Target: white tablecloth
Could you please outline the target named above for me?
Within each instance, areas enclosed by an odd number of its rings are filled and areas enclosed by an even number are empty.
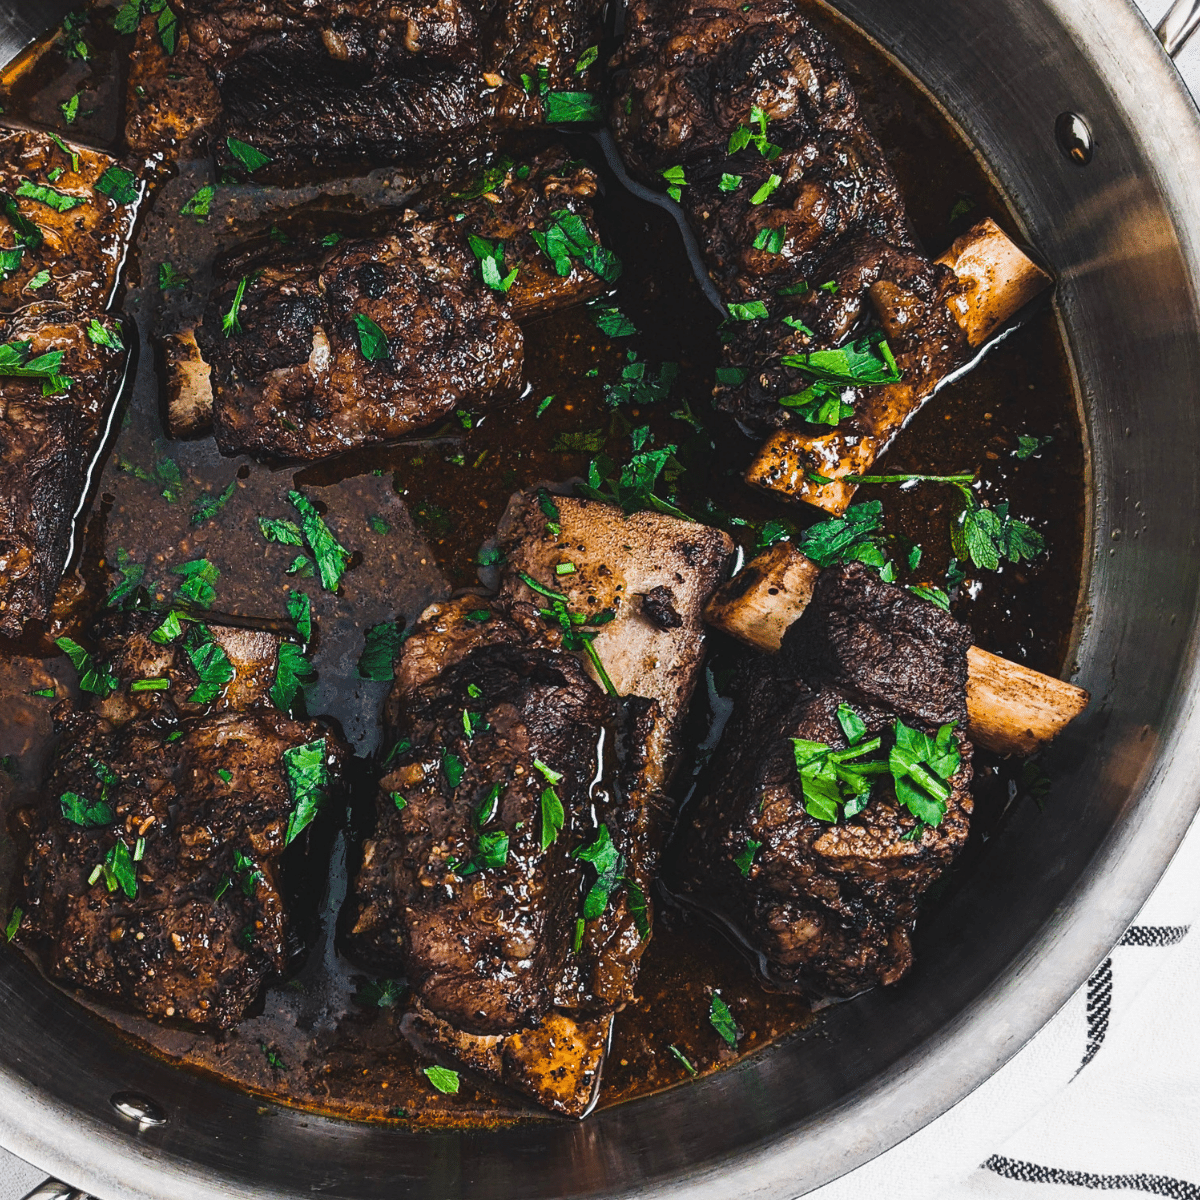
[[[1200,921],[1200,827],[1197,823],[1134,925],[1087,983],[1049,1025],[1006,1066],[951,1111],[890,1152],[809,1196],[812,1200],[1067,1200],[1087,1189],[1200,1200],[1200,929],[1189,936],[1189,928]],[[0,1149],[0,1200],[19,1200],[45,1178],[43,1172]],[[1200,95],[1200,36],[1179,55],[1178,64],[1193,93]],[[1149,20],[1156,22],[1166,10],[1165,0],[1136,0]]]

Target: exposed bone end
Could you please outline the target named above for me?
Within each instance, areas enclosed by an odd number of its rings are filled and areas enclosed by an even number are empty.
[[[948,301],[949,307],[973,346],[980,346],[1007,320],[1053,283],[1051,277],[1014,244],[990,217],[962,235],[937,262],[951,268],[964,289]]]
[[[833,514],[841,514],[849,505],[856,490],[856,485],[844,482],[842,476],[866,473],[880,451],[877,440],[858,434],[848,436],[836,430],[824,435],[810,436],[784,429],[778,431],[765,441],[744,475],[747,483],[806,502]],[[810,478],[813,473],[833,482],[825,483]]]
[[[967,702],[970,739],[992,752],[1028,756],[1050,742],[1087,707],[1090,697],[1084,689],[971,646],[967,653]],[[762,651],[778,652],[785,632],[807,607],[820,569],[790,543],[779,543],[749,562],[738,575],[719,588],[703,610],[707,623]]]
[[[162,336],[161,342],[166,374],[166,427],[169,437],[176,439],[194,438],[211,433],[214,402],[210,365],[204,360],[193,330]]]
[[[846,510],[857,488],[841,481],[844,476],[865,474],[909,418],[933,392],[938,379],[907,378],[900,383],[879,388],[869,400],[875,415],[874,438],[834,431],[816,436],[780,429],[765,442],[745,475],[747,483],[815,506],[836,515]],[[1051,278],[1014,244],[990,218],[965,233],[937,262],[952,269],[963,288],[946,302],[972,347],[983,344],[1001,325],[1052,283]],[[812,473],[840,482],[825,484],[812,482]],[[871,290],[885,293],[889,285],[878,284]],[[889,327],[890,336],[900,332]]]
[[[967,707],[971,738],[983,746],[1000,754],[1030,755],[1051,741],[1088,706],[1090,698],[1088,692],[1074,685],[996,656],[976,647],[968,649]]]
[[[820,568],[788,542],[779,542],[747,564],[742,571],[715,592],[704,609],[704,618],[708,624],[756,648],[770,652],[779,651],[786,629],[802,614],[809,602]]]
[[[455,1028],[417,1001],[401,1023],[405,1034],[430,1051],[447,1056],[480,1075],[534,1098],[540,1104],[567,1117],[582,1118],[589,1112],[598,1097],[601,1069],[611,1031],[612,1015],[576,1020],[556,1009],[547,1015],[538,1027],[508,1035],[473,1035]]]

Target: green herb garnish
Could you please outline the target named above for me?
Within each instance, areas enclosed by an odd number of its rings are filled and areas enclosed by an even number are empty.
[[[386,334],[371,318],[362,313],[355,315],[354,322],[358,332],[360,348],[364,358],[370,362],[388,360],[391,356],[390,348]]]
[[[736,1023],[728,1006],[718,993],[714,992],[710,1001],[709,1018],[710,1024],[729,1046],[736,1048],[738,1038]]]
[[[393,679],[395,664],[398,659],[407,634],[401,622],[383,622],[370,627],[365,633],[364,648],[358,661],[357,670],[360,677],[378,682],[389,682]]]
[[[284,844],[289,845],[315,818],[325,797],[325,790],[328,785],[328,771],[326,763],[326,740],[322,738],[307,744],[290,748],[283,752],[283,760],[293,809],[289,817]]]
[[[260,169],[273,161],[271,157],[265,154],[252,145],[230,136],[225,140],[229,151],[240,164],[250,173]]]

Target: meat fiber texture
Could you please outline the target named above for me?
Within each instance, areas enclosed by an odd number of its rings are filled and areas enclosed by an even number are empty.
[[[739,322],[724,350],[715,403],[757,427],[795,425],[799,419],[778,399],[804,392],[812,378],[780,364],[780,356],[836,347],[872,323],[871,288],[886,280],[925,301],[927,321],[902,348],[915,354],[922,339],[937,344],[956,331],[942,298],[955,285],[951,271],[928,261],[917,246],[895,180],[882,149],[865,123],[844,68],[826,39],[808,23],[794,0],[773,0],[748,7],[734,0],[699,6],[684,0],[635,0],[626,13],[627,39],[614,61],[613,132],[629,170],[648,186],[665,189],[664,172],[682,167],[681,205],[699,241],[709,273],[728,304],[765,304],[768,316]],[[740,129],[751,138],[731,153],[730,140]],[[754,108],[762,112],[766,127],[751,119]]]
[[[307,849],[308,831],[286,850],[287,828],[298,799],[283,756],[298,747],[311,746],[328,773],[327,792],[336,791],[348,748],[320,722],[299,720],[273,708],[266,694],[277,663],[279,637],[254,631],[188,623],[188,632],[166,645],[150,639],[163,613],[107,617],[96,630],[96,659],[108,662],[118,681],[115,692],[89,706],[65,701],[54,714],[64,733],[38,808],[23,814],[31,836],[23,880],[21,940],[40,953],[46,971],[58,981],[144,1015],[207,1027],[230,1028],[254,1005],[266,982],[281,975],[300,943],[286,883]],[[231,675],[210,701],[198,700],[196,661],[208,644],[227,658]],[[167,679],[171,686],[161,691],[131,691],[132,680]],[[112,870],[127,865],[129,886],[97,869],[107,862]]]
[[[0,634],[19,637],[27,621],[47,621],[62,574],[71,555],[77,519],[108,427],[125,371],[126,351],[94,341],[87,332],[98,327],[120,347],[121,327],[105,315],[85,319],[62,304],[38,302],[11,316],[0,315],[0,345],[28,343],[30,360],[53,351],[62,351],[61,374],[71,382],[47,396],[43,378],[4,378],[0,394],[0,512]]]
[[[479,408],[516,398],[523,385],[524,337],[519,323],[598,295],[617,266],[601,245],[590,203],[598,187],[595,175],[554,148],[519,166],[513,162],[474,187],[474,176],[414,200],[408,208],[378,215],[374,235],[280,246],[264,238],[229,252],[216,267],[218,279],[194,342],[168,338],[169,375],[180,380],[179,392],[212,391],[213,429],[222,453],[312,459],[401,437],[465,406]],[[587,233],[593,257],[586,263],[570,258],[562,275],[531,237],[568,217]],[[477,251],[491,247],[502,254],[493,283],[509,280],[507,291],[486,284]],[[197,374],[194,349],[210,369],[207,381]],[[198,424],[191,411],[205,403],[186,404],[190,431]]]
[[[820,997],[843,997],[900,979],[912,964],[911,934],[920,898],[948,867],[968,837],[972,746],[965,740],[968,630],[935,607],[882,580],[860,563],[822,571],[807,611],[786,633],[780,654],[753,660],[739,679],[735,709],[702,799],[684,818],[679,837],[679,891],[684,898],[718,917],[764,960],[774,985]],[[870,738],[898,719],[931,735],[942,725],[954,721],[962,760],[949,785],[952,792],[943,822],[909,839],[917,820],[897,802],[889,775],[878,776],[869,804],[859,816],[833,824],[818,820],[807,813],[790,739],[801,738],[843,748],[847,743],[836,714],[840,703],[849,704],[864,720]],[[745,873],[740,865],[752,843],[759,844]]]
[[[120,326],[105,313],[119,286],[119,275],[142,191],[135,177],[111,156],[32,131],[0,129],[0,346],[27,351],[20,361],[30,361],[59,350],[63,355],[56,382],[18,375],[19,367],[5,369],[0,404],[0,493],[6,498],[0,518],[0,634],[19,636],[28,620],[46,621],[71,550],[75,524],[124,376],[126,358]]]
[[[600,4],[595,0],[517,0],[493,6],[449,0],[435,4],[360,2],[305,4],[284,0],[246,4],[238,0],[188,0],[178,4],[178,36],[174,54],[166,53],[153,15],[142,21],[129,86],[130,146],[147,155],[175,146],[187,155],[211,144],[227,165],[238,166],[224,142],[228,135],[253,144],[273,161],[266,174],[297,167],[409,161],[443,153],[450,144],[462,152],[479,146],[496,131],[544,125],[542,93],[593,89],[597,67],[575,70],[584,50],[600,42]]]
[[[674,741],[700,671],[703,636],[699,609],[723,576],[733,546],[721,532],[653,513],[628,517],[611,506],[555,496],[556,532],[550,533],[539,496],[519,494],[500,525],[510,567],[497,596],[467,596],[429,608],[406,643],[386,715],[389,770],[380,787],[377,823],[354,888],[353,954],[374,969],[405,972],[417,995],[411,1031],[431,1046],[561,1112],[579,1116],[594,1102],[612,1011],[631,999],[652,916],[649,894],[672,809],[662,794],[676,757]],[[548,601],[529,591],[519,572],[542,578],[542,556],[569,551],[586,576],[569,595],[570,606],[593,617],[613,613],[594,641],[622,700],[608,695],[579,654],[562,645],[562,629],[541,611]],[[578,852],[605,837],[613,844],[609,898],[599,913],[586,905],[600,872]],[[673,619],[641,601],[650,577],[674,583]],[[549,838],[547,789],[562,806],[562,827]],[[502,835],[506,838],[503,862],[487,864],[480,857]]]

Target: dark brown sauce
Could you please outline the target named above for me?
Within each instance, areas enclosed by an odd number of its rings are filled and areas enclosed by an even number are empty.
[[[279,209],[337,192],[319,204],[349,222],[362,205],[400,203],[409,184],[403,171],[383,170],[350,184],[325,183],[291,195],[254,188],[221,187],[206,227],[177,212],[206,178],[199,167],[186,166],[160,189],[131,259],[125,311],[141,332],[143,348],[123,422],[101,474],[79,565],[63,586],[62,625],[83,628],[118,578],[120,555],[145,566],[153,595],[164,601],[175,589],[171,567],[204,555],[220,567],[216,609],[253,616],[282,616],[288,590],[298,585],[311,596],[319,630],[309,711],[335,718],[362,757],[375,751],[384,686],[356,677],[363,629],[385,619],[413,620],[429,601],[477,581],[473,560],[515,489],[584,472],[589,455],[554,450],[560,434],[604,430],[607,455],[623,460],[633,425],[650,424],[657,444],[674,443],[685,467],[679,502],[699,516],[711,505],[748,523],[730,527],[750,552],[762,521],[782,517],[804,527],[817,513],[783,507],[740,481],[756,444],[707,405],[720,321],[693,279],[673,222],[606,177],[607,195],[598,208],[608,238],[626,265],[615,298],[642,333],[614,342],[598,331],[583,308],[557,315],[526,331],[527,396],[477,421],[449,421],[420,440],[291,471],[218,456],[212,442],[170,443],[161,434],[158,382],[146,335],[196,308],[194,293],[164,295],[153,285],[166,258],[202,283],[215,253],[270,225]],[[1035,563],[984,575],[954,606],[983,647],[1057,674],[1069,652],[1084,552],[1085,458],[1075,396],[1056,316],[1047,306],[964,379],[939,393],[880,464],[889,471],[981,472],[985,492],[1043,530],[1050,552]],[[301,883],[323,891],[322,929],[292,980],[267,992],[262,1013],[222,1036],[163,1026],[80,999],[156,1054],[277,1100],[353,1117],[423,1123],[489,1123],[539,1117],[521,1102],[465,1079],[457,1097],[442,1097],[418,1073],[425,1063],[399,1033],[403,1002],[380,1008],[366,1001],[365,979],[336,954],[333,925],[371,802],[369,765],[362,762],[347,830],[333,844],[330,877]],[[686,1081],[690,1068],[701,1073],[726,1065],[812,1023],[804,1001],[764,990],[740,952],[706,925],[663,902],[639,978],[639,1000],[619,1013],[601,1101],[607,1105]],[[934,253],[975,220],[989,215],[1013,230],[1012,215],[965,144],[928,98],[860,35],[821,9],[813,15],[842,50],[869,118],[893,162],[918,233]],[[123,48],[107,32],[107,10],[88,28],[91,62],[67,61],[57,47],[36,50],[2,79],[4,112],[92,143],[114,145],[118,139]],[[70,665],[29,640],[0,655],[0,755],[13,755],[16,781],[0,774],[8,808],[31,798],[53,746],[49,700],[29,693],[52,685],[60,699],[74,687]],[[338,597],[283,574],[293,555],[260,538],[256,517],[289,515],[286,491],[300,486],[326,509],[330,526],[357,557]],[[955,494],[945,487],[863,487],[859,499],[883,499],[890,533],[923,546],[921,563],[900,581],[944,583]],[[979,754],[973,841],[938,898],[952,890],[1019,789],[1021,765]],[[681,371],[669,401],[642,412],[605,408],[604,385],[615,381],[631,350],[647,363],[678,362]],[[713,989],[728,1002],[744,1035],[735,1053],[707,1022]],[[179,499],[163,499],[163,484],[139,478],[168,456],[180,468]],[[195,505],[235,482],[237,490],[213,520],[191,525]],[[718,684],[741,650],[715,637],[709,669]],[[1016,459],[1017,434],[1054,437],[1037,458]],[[58,107],[78,90],[90,115],[67,128]],[[6,836],[0,844],[0,879],[11,878],[18,853]],[[701,696],[690,721],[696,745],[711,717]],[[594,144],[580,136],[573,149],[599,165]],[[686,407],[705,425],[700,431],[672,415]],[[682,800],[693,782],[685,768],[675,790]]]

